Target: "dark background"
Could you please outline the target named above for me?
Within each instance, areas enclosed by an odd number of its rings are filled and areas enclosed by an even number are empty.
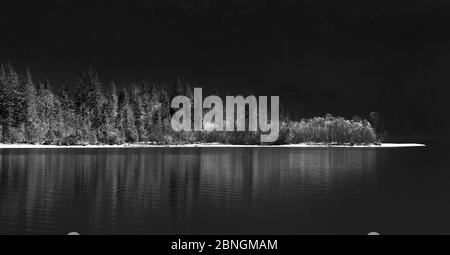
[[[134,1],[102,0],[80,1],[21,1],[0,4],[0,62],[10,62],[20,70],[30,68],[36,80],[49,79],[54,88],[67,84],[73,87],[80,72],[90,66],[97,70],[105,84],[114,80],[124,87],[132,80],[147,80],[164,84],[172,82],[178,76],[194,85],[205,88],[204,94],[232,94],[279,95],[293,118],[310,117],[329,113],[350,118],[355,115],[367,116],[370,111],[378,111],[384,119],[391,137],[448,137],[450,133],[449,109],[450,83],[450,5],[442,1],[369,1],[229,0],[225,1],[191,0],[146,0]]]

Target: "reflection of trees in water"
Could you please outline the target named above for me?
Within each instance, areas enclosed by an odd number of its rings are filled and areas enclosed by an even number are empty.
[[[114,232],[149,232],[170,233],[194,228],[196,223],[209,212],[219,214],[227,211],[257,208],[263,204],[292,199],[318,199],[331,195],[335,197],[372,193],[375,186],[376,149],[340,149],[232,148],[173,149],[44,150],[24,150],[19,153],[3,151],[0,157],[0,229],[22,229],[19,231],[59,232],[64,233],[71,231],[95,233]]]
[[[201,154],[202,166],[202,180],[213,187],[210,194],[206,194],[212,200],[220,199],[216,202],[219,203],[248,206],[255,202],[260,202],[287,198],[291,196],[295,197],[304,196],[318,196],[332,194],[336,196],[370,192],[374,187],[374,172],[376,161],[376,150],[321,149],[317,150],[311,149],[302,150],[294,149],[256,149],[234,149],[229,154],[220,151]]]

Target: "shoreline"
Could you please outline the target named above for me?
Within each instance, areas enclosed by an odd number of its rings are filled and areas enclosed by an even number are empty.
[[[0,149],[16,149],[37,148],[46,149],[53,148],[62,149],[66,148],[70,149],[77,148],[81,149],[108,148],[397,148],[420,147],[426,147],[426,144],[412,143],[383,143],[379,145],[374,144],[364,145],[349,145],[341,144],[343,145],[333,144],[308,144],[304,143],[300,144],[267,145],[234,145],[230,144],[208,143],[202,144],[189,144],[169,145],[147,144],[132,144],[110,145],[53,145],[31,144],[0,144]]]

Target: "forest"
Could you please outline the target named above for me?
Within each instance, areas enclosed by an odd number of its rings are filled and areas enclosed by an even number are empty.
[[[189,83],[181,81],[178,77],[169,87],[144,82],[127,84],[120,89],[113,81],[104,87],[97,73],[91,68],[81,73],[73,90],[66,86],[53,89],[49,81],[34,82],[29,69],[22,73],[17,72],[11,64],[1,64],[0,69],[0,143],[17,143],[59,145],[122,144],[184,144],[207,143],[242,144],[260,144],[260,131],[227,132],[223,131],[199,132],[176,132],[171,128],[170,120],[174,110],[170,108],[171,99],[179,94],[193,99],[193,91]],[[350,120],[328,114],[326,116],[293,120],[281,112],[279,138],[274,144],[316,143],[325,144],[377,144],[381,142],[385,132],[378,113],[373,112],[368,115],[368,120],[356,116]]]

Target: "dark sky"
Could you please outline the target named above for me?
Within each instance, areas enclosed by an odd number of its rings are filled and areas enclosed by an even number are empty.
[[[392,133],[403,135],[422,134],[437,136],[448,135],[450,127],[447,118],[449,113],[450,51],[450,5],[442,1],[370,1],[232,0],[223,1],[191,0],[151,0],[129,1],[107,0],[75,1],[18,1],[1,5],[0,26],[0,62],[9,61],[21,70],[28,66],[37,80],[49,79],[53,87],[74,83],[81,71],[89,66],[96,68],[105,84],[113,79],[124,86],[131,80],[146,80],[169,84],[178,74],[182,79],[207,89],[207,93],[233,94],[279,95],[294,116],[307,117],[329,113],[351,117],[356,114],[365,115],[372,111],[379,111],[385,118]]]

